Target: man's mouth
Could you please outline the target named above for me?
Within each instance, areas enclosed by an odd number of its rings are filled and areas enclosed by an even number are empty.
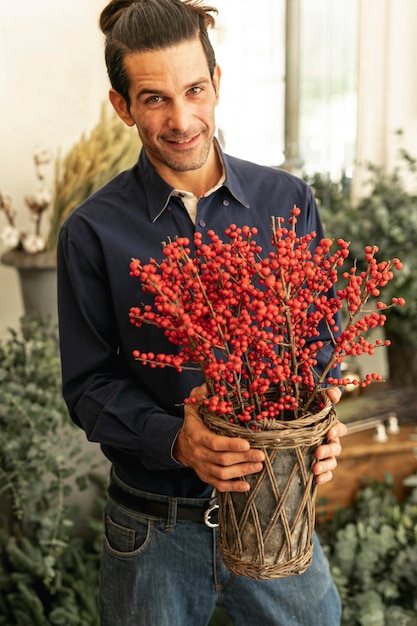
[[[166,142],[172,145],[187,147],[191,147],[193,144],[197,142],[200,135],[200,133],[197,134],[191,137],[181,138],[169,138],[165,139]]]
[[[176,143],[184,144],[189,143],[195,138],[193,136],[192,138],[188,138],[183,140],[177,140]]]

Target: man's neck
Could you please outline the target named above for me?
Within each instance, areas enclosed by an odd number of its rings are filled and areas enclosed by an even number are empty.
[[[216,142],[213,142],[212,148],[204,166],[196,170],[190,170],[183,172],[177,171],[167,168],[162,169],[157,167],[158,172],[166,182],[175,188],[190,192],[198,198],[202,197],[208,191],[216,185],[221,177],[223,172],[223,166]]]

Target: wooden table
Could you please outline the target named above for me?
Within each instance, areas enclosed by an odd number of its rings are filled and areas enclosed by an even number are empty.
[[[375,441],[376,428],[346,435],[342,440],[343,451],[338,460],[338,464],[331,482],[319,487],[317,493],[317,513],[329,518],[337,508],[349,506],[354,500],[358,490],[363,483],[362,479],[371,478],[382,480],[386,472],[392,473],[394,480],[394,492],[400,499],[406,495],[408,489],[401,483],[404,479],[417,471],[417,423],[400,425],[400,432],[396,435],[388,433],[388,441],[384,442]],[[326,503],[322,504],[320,499],[326,499]]]

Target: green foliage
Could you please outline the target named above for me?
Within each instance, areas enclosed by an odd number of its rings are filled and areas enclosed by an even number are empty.
[[[331,521],[318,527],[318,532],[331,566],[333,576],[341,596],[343,608],[342,626],[389,626],[393,625],[417,626],[417,475],[412,493],[405,501],[398,501],[392,491],[392,477],[388,474],[383,482],[371,481],[359,492],[357,500],[351,507],[336,512]],[[408,484],[413,485],[412,479]]]
[[[408,189],[417,189],[417,161],[405,151],[401,150],[399,164],[389,173],[371,165],[369,167],[369,186],[366,194],[356,206],[351,201],[349,185],[345,181],[335,183],[317,173],[308,181],[314,188],[327,234],[336,239],[340,237],[351,242],[351,255],[358,260],[359,265],[365,265],[364,250],[365,245],[376,245],[380,248],[379,259],[399,257],[403,264],[403,269],[395,274],[395,278],[384,290],[384,301],[389,302],[392,296],[405,298],[407,306],[394,308],[387,313],[386,331],[393,335],[398,336],[417,347],[417,292],[415,288],[417,281],[417,256],[415,252],[417,245],[417,194]]]
[[[100,474],[89,477],[97,482],[97,520],[89,519],[91,530],[83,536],[74,525],[78,508],[67,499],[76,495],[86,484],[86,469],[91,470],[90,460],[82,450],[83,433],[70,422],[61,392],[60,366],[56,328],[48,322],[34,321],[23,321],[21,331],[10,330],[8,336],[0,342],[0,502],[2,514],[0,533],[0,624],[25,626],[74,625],[92,626],[98,623],[96,602],[100,541],[100,525],[97,521],[102,509],[104,484]]]

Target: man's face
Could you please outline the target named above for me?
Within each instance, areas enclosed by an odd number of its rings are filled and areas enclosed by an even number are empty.
[[[110,94],[113,105],[122,119],[129,125],[136,125],[143,145],[150,160],[161,175],[198,170],[205,166],[210,152],[213,148],[213,139],[215,128],[214,112],[218,101],[218,92],[220,72],[217,67],[212,81],[206,58],[199,38],[170,48],[153,51],[132,53],[126,56],[124,62],[130,81],[129,93],[131,104],[129,110],[121,96],[115,92]]]

